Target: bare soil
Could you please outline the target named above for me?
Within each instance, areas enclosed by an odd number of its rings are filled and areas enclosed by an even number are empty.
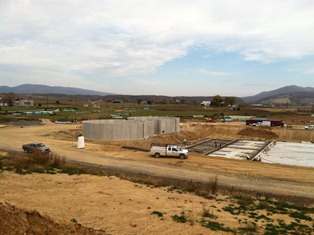
[[[36,222],[42,216],[45,221],[49,219],[60,226],[83,225],[84,229],[69,227],[69,231],[81,229],[77,234],[188,234],[217,234],[195,222],[201,219],[201,215],[204,207],[216,206],[211,208],[213,214],[219,214],[219,221],[229,227],[236,227],[241,226],[237,220],[230,217],[230,213],[223,212],[222,208],[230,203],[228,197],[218,194],[225,199],[218,201],[216,197],[211,200],[180,192],[169,191],[165,188],[153,188],[137,184],[114,177],[104,177],[84,175],[77,176],[37,174],[25,175],[19,175],[4,171],[0,176],[0,212],[10,213],[14,211],[19,217],[12,216],[11,222],[18,218],[25,222],[20,225],[6,223],[1,215],[0,222],[0,229],[7,227],[6,234],[32,234],[30,229],[32,222],[29,212],[36,210]],[[273,128],[248,128],[241,123],[184,123],[180,134],[172,135],[163,135],[141,141],[86,141],[86,149],[76,149],[77,138],[81,132],[81,124],[62,125],[46,122],[41,126],[11,126],[0,128],[0,149],[4,155],[9,150],[17,150],[22,151],[21,146],[26,143],[33,142],[43,142],[56,153],[66,157],[69,161],[77,161],[120,170],[195,181],[207,182],[217,176],[220,185],[236,189],[240,188],[258,193],[277,194],[296,197],[314,198],[314,168],[288,166],[210,157],[205,156],[192,152],[187,160],[182,160],[174,158],[165,158],[155,159],[145,152],[123,149],[122,146],[131,146],[149,149],[151,142],[176,143],[186,142],[191,143],[208,138],[219,138],[230,139],[237,138],[260,139],[273,139],[289,141],[314,141],[314,131]],[[181,215],[184,211],[189,219],[189,223],[180,223],[173,221],[172,215]],[[162,216],[158,217],[158,212],[162,212]],[[34,227],[40,228],[38,224]]]

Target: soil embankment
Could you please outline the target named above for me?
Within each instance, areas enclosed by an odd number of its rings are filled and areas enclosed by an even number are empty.
[[[104,235],[107,233],[104,231],[97,231],[91,228],[84,227],[80,224],[73,222],[67,221],[69,222],[64,221],[60,222],[43,215],[36,210],[31,209],[29,210],[17,207],[16,205],[4,202],[2,204],[0,201],[0,224],[1,234],[11,235],[12,234],[16,235],[23,234],[44,234],[65,235],[63,234],[72,235],[82,234],[89,235]]]

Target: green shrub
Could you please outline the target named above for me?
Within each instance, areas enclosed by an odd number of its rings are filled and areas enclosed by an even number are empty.
[[[213,221],[203,221],[205,220],[201,221],[201,225],[205,227],[211,229],[209,230],[217,231],[234,232],[233,230],[227,227],[224,227],[224,224]]]
[[[188,220],[186,217],[185,213],[183,212],[182,211],[180,216],[176,215],[171,216],[174,221],[181,223],[186,223]]]
[[[311,221],[312,221],[312,218],[311,217],[304,214],[298,211],[293,211],[295,212],[291,212],[290,215],[289,213],[290,217],[304,220]]]
[[[163,215],[164,213],[158,211],[154,211],[152,212],[151,213],[151,214],[155,214],[159,217],[163,217]]]

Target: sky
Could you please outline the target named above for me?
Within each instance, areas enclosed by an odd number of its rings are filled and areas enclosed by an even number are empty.
[[[290,85],[296,85],[304,87],[314,87],[314,0],[179,0],[20,0],[0,0],[0,85],[13,86],[24,84],[37,84],[72,87],[128,95],[206,96],[220,95],[244,97]]]

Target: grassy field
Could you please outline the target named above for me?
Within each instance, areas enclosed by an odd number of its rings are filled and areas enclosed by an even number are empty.
[[[288,124],[304,125],[314,123],[314,117],[310,117],[314,112],[313,107],[296,107],[287,109],[275,108],[261,108],[243,107],[239,110],[232,110],[226,107],[213,108],[213,107],[205,108],[199,105],[191,104],[156,104],[148,105],[133,103],[110,103],[106,102],[100,103],[100,107],[84,106],[85,102],[75,101],[68,101],[65,103],[58,103],[53,102],[34,107],[1,107],[0,112],[0,123],[10,122],[16,120],[30,120],[49,119],[53,121],[79,121],[89,119],[105,119],[112,118],[112,115],[117,115],[126,118],[129,116],[169,116],[188,117],[199,116],[210,117],[215,114],[224,113],[224,117],[233,116],[253,116],[262,118],[266,118],[274,120],[281,120]],[[24,114],[28,111],[36,111],[41,110],[51,111],[51,114]]]

